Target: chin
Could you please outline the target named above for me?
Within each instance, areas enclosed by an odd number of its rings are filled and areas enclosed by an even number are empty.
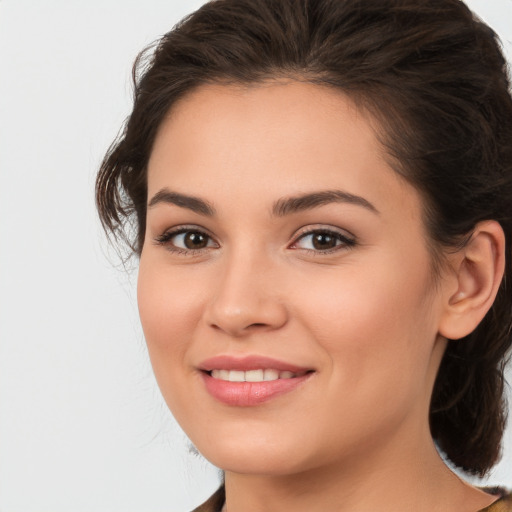
[[[299,463],[291,460],[287,456],[280,453],[256,450],[249,453],[242,454],[215,452],[209,456],[203,454],[211,463],[225,471],[240,474],[245,474],[267,476],[285,476],[295,474],[305,470],[304,464]]]
[[[217,467],[225,471],[243,474],[283,476],[296,473],[304,470],[308,459],[306,451],[302,448],[298,451],[297,446],[304,443],[290,443],[290,437],[286,444],[282,438],[282,436],[272,440],[259,438],[255,439],[246,434],[242,439],[233,437],[219,436],[217,440],[195,440],[194,445],[201,454],[210,462]]]

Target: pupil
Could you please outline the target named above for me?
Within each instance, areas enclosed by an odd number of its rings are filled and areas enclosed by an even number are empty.
[[[336,238],[331,235],[324,233],[319,233],[314,235],[313,242],[313,246],[317,249],[328,249],[336,247]]]
[[[186,234],[185,239],[185,244],[188,249],[198,249],[203,248],[207,246],[207,237],[202,234],[195,232],[190,232]]]

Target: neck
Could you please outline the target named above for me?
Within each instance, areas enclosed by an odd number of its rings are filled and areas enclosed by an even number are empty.
[[[226,512],[280,512],[284,511],[305,512],[366,512],[370,510],[381,512],[395,512],[399,510],[414,510],[418,512],[443,512],[456,510],[462,512],[475,512],[491,504],[496,499],[466,484],[449,470],[439,456],[429,435],[429,443],[414,447],[402,442],[402,451],[391,454],[386,450],[377,455],[373,449],[371,458],[360,453],[356,459],[346,458],[343,462],[324,467],[312,468],[301,473],[282,475],[254,475],[226,472]]]

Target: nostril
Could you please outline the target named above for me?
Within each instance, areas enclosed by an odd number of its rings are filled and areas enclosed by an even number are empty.
[[[252,332],[277,329],[283,326],[287,320],[287,311],[283,304],[276,300],[270,299],[262,299],[251,294],[247,297],[232,296],[227,294],[215,298],[209,303],[205,313],[205,320],[210,327],[217,331],[222,331],[226,333],[237,337],[246,335]]]

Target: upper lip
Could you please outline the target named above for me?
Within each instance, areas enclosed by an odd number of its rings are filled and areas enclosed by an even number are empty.
[[[215,369],[235,370],[246,371],[260,369],[274,369],[280,371],[289,371],[293,373],[301,373],[313,370],[311,368],[303,367],[279,360],[264,356],[256,355],[252,355],[240,357],[228,355],[219,355],[207,359],[201,362],[199,366],[199,370],[209,372]]]

